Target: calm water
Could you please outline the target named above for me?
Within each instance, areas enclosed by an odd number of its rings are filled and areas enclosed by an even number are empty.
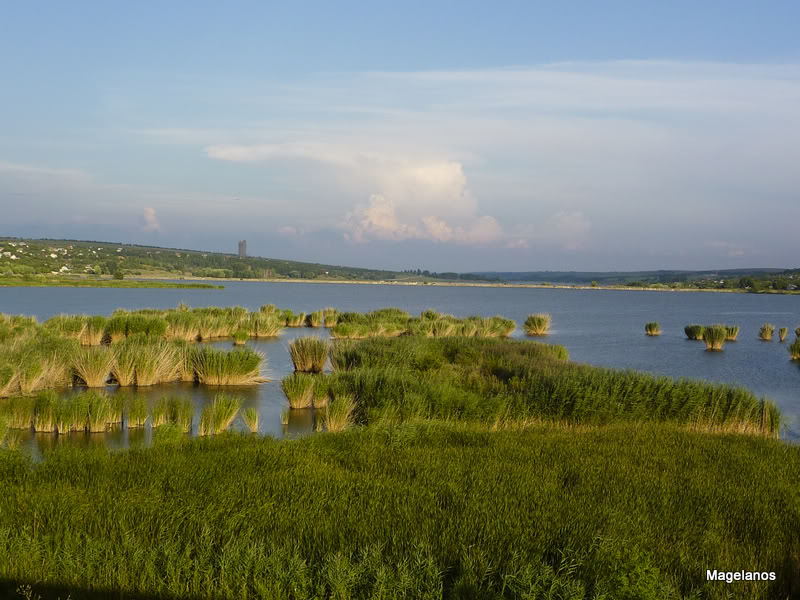
[[[776,401],[788,419],[786,437],[795,440],[800,438],[800,365],[791,362],[784,342],[763,342],[757,339],[757,331],[764,322],[791,329],[787,341],[794,340],[794,329],[800,325],[800,296],[626,291],[282,283],[226,282],[224,290],[158,289],[26,288],[0,288],[0,312],[32,315],[43,320],[60,313],[110,314],[115,308],[170,308],[182,302],[194,307],[240,305],[252,310],[269,303],[299,311],[311,311],[327,306],[361,312],[394,305],[414,313],[430,308],[457,316],[500,314],[521,323],[532,312],[549,312],[553,318],[553,330],[547,341],[566,346],[573,360],[604,366],[634,369],[676,377],[687,377],[739,384]],[[311,329],[287,330],[279,340],[250,343],[268,357],[264,372],[274,380],[256,388],[236,390],[245,397],[245,406],[256,406],[261,414],[261,432],[279,435],[302,433],[313,429],[313,413],[294,410],[289,427],[280,425],[280,414],[285,404],[277,381],[292,370],[286,346],[293,337],[310,333]],[[706,353],[702,342],[686,341],[682,328],[688,323],[717,323],[738,324],[741,328],[738,342],[727,343],[723,353]],[[123,447],[137,441],[149,442],[150,431],[121,430],[90,437],[97,443]],[[177,385],[156,387],[141,393],[159,396],[166,391],[194,394],[199,407],[210,399],[207,390]],[[654,339],[643,334],[645,322],[660,321],[664,334]],[[39,435],[33,440],[40,446],[53,443],[52,435]],[[313,330],[324,336],[325,330]],[[518,329],[513,336],[524,335]]]

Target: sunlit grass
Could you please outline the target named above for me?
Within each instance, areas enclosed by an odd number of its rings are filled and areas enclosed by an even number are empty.
[[[317,337],[303,337],[293,340],[289,345],[289,353],[295,370],[303,372],[321,373],[327,361],[329,345],[327,341]]]
[[[524,323],[524,328],[527,335],[538,336],[547,335],[551,325],[551,315],[544,313],[538,313],[536,314],[532,314],[527,317]]]
[[[764,323],[759,330],[759,338],[764,341],[772,341],[775,329],[775,326],[769,323]]]
[[[646,335],[651,336],[657,336],[661,335],[662,331],[660,326],[658,322],[650,322],[645,325],[645,329]]]
[[[704,327],[703,334],[703,341],[705,342],[707,351],[722,351],[725,342],[727,338],[727,328],[723,325],[715,324],[713,325]]]
[[[301,372],[296,372],[282,379],[281,384],[281,388],[289,403],[290,408],[295,409],[308,408],[312,407],[313,395],[314,377],[309,374]]]
[[[684,329],[686,335],[689,340],[703,340],[704,327],[702,325],[693,324],[687,325]],[[726,334],[727,336],[727,329]]]

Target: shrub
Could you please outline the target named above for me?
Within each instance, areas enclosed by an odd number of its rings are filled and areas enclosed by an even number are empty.
[[[714,325],[704,327],[703,334],[703,339],[706,345],[706,349],[709,351],[722,351],[727,335],[727,329],[724,325],[716,324]]]
[[[703,334],[704,328],[702,325],[693,324],[687,325],[684,329],[686,335],[688,339],[693,340],[703,340]]]
[[[316,337],[304,337],[293,340],[289,345],[289,351],[292,362],[296,371],[316,373],[322,372],[328,357],[328,341]]]
[[[645,329],[646,335],[651,336],[657,336],[661,335],[662,331],[658,322],[650,322],[645,325]]]
[[[771,323],[766,323],[761,326],[759,333],[759,339],[766,341],[771,341],[773,338],[775,327]]]
[[[527,317],[524,323],[524,328],[527,335],[538,336],[547,335],[551,325],[551,315],[544,313],[538,313],[536,314],[532,314]]]

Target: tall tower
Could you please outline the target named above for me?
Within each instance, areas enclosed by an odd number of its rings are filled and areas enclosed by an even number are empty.
[[[247,255],[247,244],[246,240],[242,240],[238,242],[238,254],[239,258],[245,258]]]

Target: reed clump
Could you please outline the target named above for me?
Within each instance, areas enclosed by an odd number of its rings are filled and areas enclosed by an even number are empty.
[[[295,371],[314,373],[321,373],[327,361],[328,355],[329,345],[327,341],[317,337],[303,337],[293,340],[289,345],[289,352]]]
[[[797,327],[795,331],[796,337],[800,338],[800,327]]]
[[[736,341],[738,337],[740,329],[739,325],[730,325],[726,327],[726,341]]]
[[[87,387],[104,387],[115,367],[116,361],[116,352],[110,347],[104,346],[96,347],[81,347],[73,351],[70,361],[75,376]]]
[[[228,394],[217,394],[211,403],[207,404],[202,410],[198,427],[198,435],[203,436],[222,433],[232,424],[236,417],[241,405],[241,398]]]
[[[695,324],[690,324],[692,325],[687,325],[684,329],[686,335],[689,340],[703,340],[704,326]]]
[[[195,370],[200,383],[208,385],[250,385],[262,383],[267,380],[261,374],[261,365],[263,361],[263,355],[253,349],[245,347],[226,352],[214,348],[206,347],[200,350],[195,357]]]
[[[527,335],[536,336],[542,336],[548,334],[551,324],[551,315],[544,313],[539,313],[535,314],[532,314],[527,317],[524,323],[524,328]]]
[[[57,414],[58,398],[57,394],[52,391],[48,391],[39,394],[35,399],[33,423],[33,427],[35,432],[51,433],[56,431],[57,427]]]
[[[703,339],[706,345],[706,350],[711,351],[722,351],[725,342],[727,338],[727,329],[724,325],[717,324],[704,327],[703,334]]]
[[[11,429],[30,430],[33,423],[35,411],[35,398],[31,397],[12,398],[9,402],[7,412],[7,426]]]
[[[128,415],[127,424],[128,428],[139,428],[144,427],[148,418],[148,409],[146,400],[141,394],[133,394],[128,399]]]
[[[259,414],[257,409],[253,407],[249,407],[242,412],[242,416],[245,423],[251,433],[258,433],[259,429]]]
[[[194,404],[190,398],[175,396],[171,396],[168,400],[168,409],[169,421],[179,427],[185,433],[191,433],[194,411]]]
[[[792,360],[800,360],[800,338],[796,338],[788,347],[789,352]]]
[[[161,397],[155,402],[151,411],[151,427],[155,428],[169,423],[169,412],[168,397]]]
[[[354,417],[356,406],[356,402],[352,395],[346,394],[338,394],[334,400],[328,404],[322,417],[322,422],[325,428],[329,432],[340,432],[350,428],[354,423]]]
[[[111,403],[107,394],[94,391],[86,392],[89,408],[87,426],[88,431],[94,433],[105,432],[111,419],[112,410]]]
[[[788,328],[784,327],[781,327],[778,331],[779,336],[779,340],[781,343],[785,341],[788,334]]]
[[[662,331],[659,322],[650,322],[645,325],[645,329],[646,335],[651,336],[657,336],[661,335]]]
[[[86,317],[84,327],[79,338],[80,344],[92,346],[100,345],[104,339],[106,326],[107,322],[107,318],[101,315]]]
[[[234,345],[244,345],[249,337],[248,331],[244,329],[240,329],[235,331],[233,335]]]
[[[281,382],[281,388],[289,403],[290,408],[296,409],[311,408],[313,401],[314,376],[301,372],[296,372],[284,378]]]
[[[323,322],[323,316],[322,311],[311,311],[306,318],[306,324],[308,327],[317,328],[322,326]]]
[[[322,310],[324,325],[327,329],[333,327],[338,323],[338,310],[329,306]]]
[[[772,341],[775,329],[775,326],[769,323],[764,323],[759,330],[759,338],[764,341]]]

